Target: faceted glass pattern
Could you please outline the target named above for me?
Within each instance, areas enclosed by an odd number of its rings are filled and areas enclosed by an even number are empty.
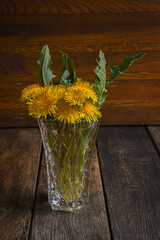
[[[46,161],[47,170],[48,188],[48,199],[52,209],[56,210],[67,211],[72,212],[76,210],[84,207],[88,204],[89,198],[89,185],[90,181],[91,161],[94,151],[94,146],[97,134],[100,121],[88,123],[89,122],[84,121],[74,124],[66,124],[50,119],[38,119],[40,129],[43,142]]]

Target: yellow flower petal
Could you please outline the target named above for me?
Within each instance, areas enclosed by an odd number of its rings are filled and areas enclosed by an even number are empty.
[[[47,115],[54,116],[54,115],[56,112],[56,103],[57,101],[56,94],[53,93],[53,88],[52,86],[48,86],[46,85],[41,91],[39,94],[35,95],[33,99],[29,102],[27,102],[29,113],[29,115],[35,118],[39,118],[42,117],[47,118]]]
[[[57,112],[56,119],[60,121],[61,122],[63,121],[66,125],[67,121],[69,123],[75,124],[74,123],[79,121],[80,120],[79,117],[79,111],[63,99],[59,99],[57,103]]]
[[[65,94],[65,95],[64,99],[72,105],[76,105],[81,106],[85,103],[85,101],[90,99],[93,103],[96,103],[98,98],[97,97],[97,96],[89,82],[81,80],[78,79],[76,83],[72,86],[68,88]]]
[[[83,119],[84,119],[88,122],[95,121],[99,120],[97,119],[102,116],[100,110],[99,112],[99,108],[97,107],[92,103],[88,101],[87,101],[83,107],[81,109],[79,115],[80,113],[80,118]]]
[[[21,95],[20,101],[22,102],[29,101],[33,98],[35,94],[39,93],[41,90],[41,86],[38,84],[34,84],[30,85],[26,87],[22,90]]]
[[[64,85],[58,84],[60,85],[55,85],[53,88],[53,92],[56,94],[57,100],[63,97],[65,93],[67,90],[67,89],[66,85]]]

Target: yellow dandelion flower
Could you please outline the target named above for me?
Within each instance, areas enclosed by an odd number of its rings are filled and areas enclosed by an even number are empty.
[[[99,108],[97,107],[92,103],[88,101],[87,101],[83,107],[81,109],[79,115],[80,113],[80,118],[83,119],[85,119],[87,122],[96,121],[98,120],[99,119],[97,118],[102,116],[100,110],[99,112]]]
[[[89,88],[91,85],[89,81],[84,80],[80,78],[77,78],[77,80],[75,84],[76,85],[77,85],[81,86],[85,88]]]
[[[79,117],[79,111],[67,102],[62,98],[63,99],[59,99],[57,103],[57,112],[56,119],[60,121],[61,122],[63,121],[66,125],[67,121],[69,123],[75,124],[74,123],[79,121],[80,120]]]
[[[85,80],[80,79],[82,78],[77,78],[77,82],[74,84],[79,87],[83,90],[85,91],[85,89],[90,99],[91,98],[94,104],[95,103],[96,103],[98,99],[98,98],[95,92],[93,87],[90,82],[89,82]]]
[[[86,91],[87,96],[92,99],[93,103],[96,103],[98,99],[98,98],[93,88],[93,87],[90,82],[89,82],[85,80],[83,80],[79,78],[77,78],[77,81],[75,85],[82,89],[82,90]]]
[[[34,98],[29,102],[27,102],[29,113],[29,115],[35,118],[39,118],[42,117],[47,118],[47,115],[53,116],[55,114],[56,110],[56,105],[57,99],[55,94],[53,94],[53,87],[45,85],[44,89],[43,87],[40,93],[34,96]]]
[[[53,92],[56,94],[57,100],[61,98],[63,98],[63,97],[65,93],[67,88],[66,85],[64,85],[58,84],[60,85],[55,85],[53,88]]]
[[[22,102],[29,101],[32,99],[35,94],[39,93],[40,90],[41,92],[41,86],[38,84],[33,84],[31,85],[30,85],[26,87],[22,90],[21,95],[20,101]]]
[[[98,99],[96,94],[93,89],[94,88],[90,85],[91,84],[85,81],[79,80],[74,85],[68,88],[65,94],[65,100],[71,104],[71,105],[75,105],[82,106],[85,102],[87,99],[91,99],[93,103],[96,103]]]
[[[77,105],[82,106],[83,104],[86,100],[86,95],[84,91],[80,88],[76,86],[72,85],[74,86],[69,87],[66,92],[64,98],[69,104],[73,105]]]

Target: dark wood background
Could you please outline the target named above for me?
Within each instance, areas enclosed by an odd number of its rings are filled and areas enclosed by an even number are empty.
[[[3,127],[26,126],[36,126],[36,121],[29,117],[25,105],[19,103],[20,91],[28,85],[39,81],[32,74],[38,70],[37,59],[38,61],[40,51],[43,45],[48,44],[52,55],[54,73],[58,76],[61,68],[61,50],[67,53],[71,56],[76,66],[78,76],[87,80],[94,80],[94,69],[96,66],[96,58],[100,49],[105,53],[108,64],[112,64],[119,65],[125,56],[134,55],[144,51],[146,54],[143,58],[134,63],[128,70],[108,87],[108,97],[102,108],[103,117],[102,122],[103,125],[125,124],[160,124],[160,15],[160,0],[134,0],[114,0],[102,0],[70,1],[58,0],[54,1],[50,0],[25,0],[21,1],[15,0],[1,0],[0,3],[0,125]],[[107,76],[110,76],[109,70],[107,67]]]

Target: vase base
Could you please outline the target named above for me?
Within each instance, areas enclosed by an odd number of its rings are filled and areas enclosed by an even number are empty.
[[[50,203],[51,209],[54,210],[61,211],[70,212],[74,212],[81,209],[85,208],[85,207],[89,204],[85,202],[85,203],[81,201],[75,203],[74,202],[68,203],[63,202],[59,202],[59,204],[57,205]]]

